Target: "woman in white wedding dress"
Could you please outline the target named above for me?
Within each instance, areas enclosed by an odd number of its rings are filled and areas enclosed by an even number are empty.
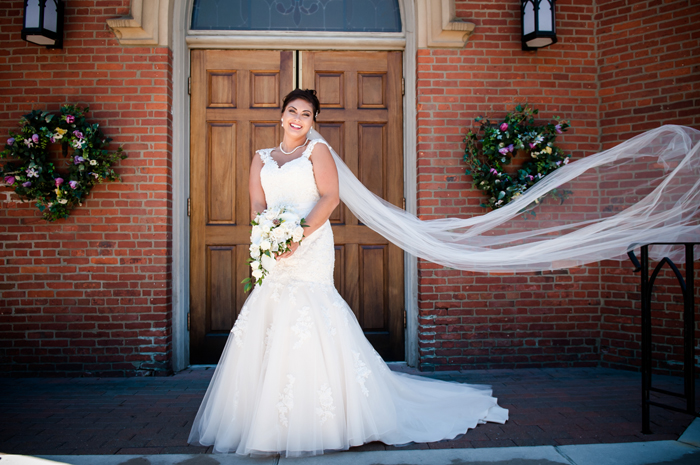
[[[287,457],[319,454],[331,450],[342,450],[372,441],[379,441],[393,445],[451,439],[486,421],[505,423],[509,412],[498,406],[489,386],[459,384],[392,372],[365,337],[352,311],[336,290],[333,283],[334,243],[329,217],[339,201],[338,175],[332,155],[324,141],[306,140],[320,107],[314,92],[296,89],[284,99],[282,118],[284,137],[279,147],[258,151],[252,160],[250,178],[251,215],[276,205],[294,205],[309,223],[301,245],[294,243],[291,251],[279,256],[277,264],[260,285],[254,288],[241,310],[192,426],[188,442],[214,446],[214,452],[253,455],[281,454]]]

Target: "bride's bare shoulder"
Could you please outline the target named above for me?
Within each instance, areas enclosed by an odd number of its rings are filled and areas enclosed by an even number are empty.
[[[320,140],[315,140],[310,155],[308,156],[314,160],[319,159],[319,158],[328,159],[332,158],[332,156],[328,146],[324,141]]]

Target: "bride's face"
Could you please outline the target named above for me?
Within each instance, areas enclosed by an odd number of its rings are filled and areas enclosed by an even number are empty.
[[[288,103],[282,115],[282,124],[286,135],[291,136],[296,139],[305,136],[311,128],[314,120],[313,115],[313,106],[305,100],[301,99],[297,99]]]

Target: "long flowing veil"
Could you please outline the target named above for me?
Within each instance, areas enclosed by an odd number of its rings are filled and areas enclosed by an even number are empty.
[[[665,125],[636,136],[610,149],[570,163],[549,174],[518,198],[498,210],[467,219],[453,218],[422,220],[376,196],[364,186],[331,147],[338,170],[341,199],[361,222],[410,254],[447,267],[478,272],[528,272],[575,267],[606,259],[625,259],[628,250],[636,244],[700,240],[700,131],[685,126]],[[683,261],[682,250],[669,246],[653,246],[649,252],[652,259],[668,256],[678,263]],[[324,139],[313,128],[307,138]]]

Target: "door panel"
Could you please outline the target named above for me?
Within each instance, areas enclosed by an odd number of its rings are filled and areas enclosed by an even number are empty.
[[[237,315],[247,296],[240,281],[249,276],[248,258],[249,220],[248,175],[251,157],[257,149],[276,146],[281,138],[279,119],[282,99],[293,87],[293,52],[213,50],[193,50],[192,54],[191,137],[191,364],[211,364],[217,362]],[[302,71],[301,88],[314,87],[318,92],[322,107],[316,127],[369,189],[395,205],[401,205],[403,193],[403,160],[400,52],[301,52]],[[336,242],[335,250],[336,262],[334,277],[338,290],[354,311],[367,337],[386,360],[404,360],[403,323],[403,252],[363,225],[341,204],[331,216]]]
[[[247,263],[250,229],[248,183],[250,160],[256,150],[277,145],[280,137],[280,106],[283,98],[292,88],[293,77],[292,52],[256,51],[193,50],[192,54],[191,139],[191,329],[191,364],[211,364],[217,362],[239,310],[247,297],[240,282],[250,274]]]
[[[402,52],[301,52],[301,88],[315,88],[322,106],[316,127],[335,149],[358,178],[373,192],[397,206],[401,206],[403,198],[403,151],[401,82],[402,76]],[[367,337],[386,360],[404,360],[403,295],[403,252],[385,239],[360,223],[342,203],[331,216],[336,246],[336,269],[334,277],[338,290],[354,311]]]

